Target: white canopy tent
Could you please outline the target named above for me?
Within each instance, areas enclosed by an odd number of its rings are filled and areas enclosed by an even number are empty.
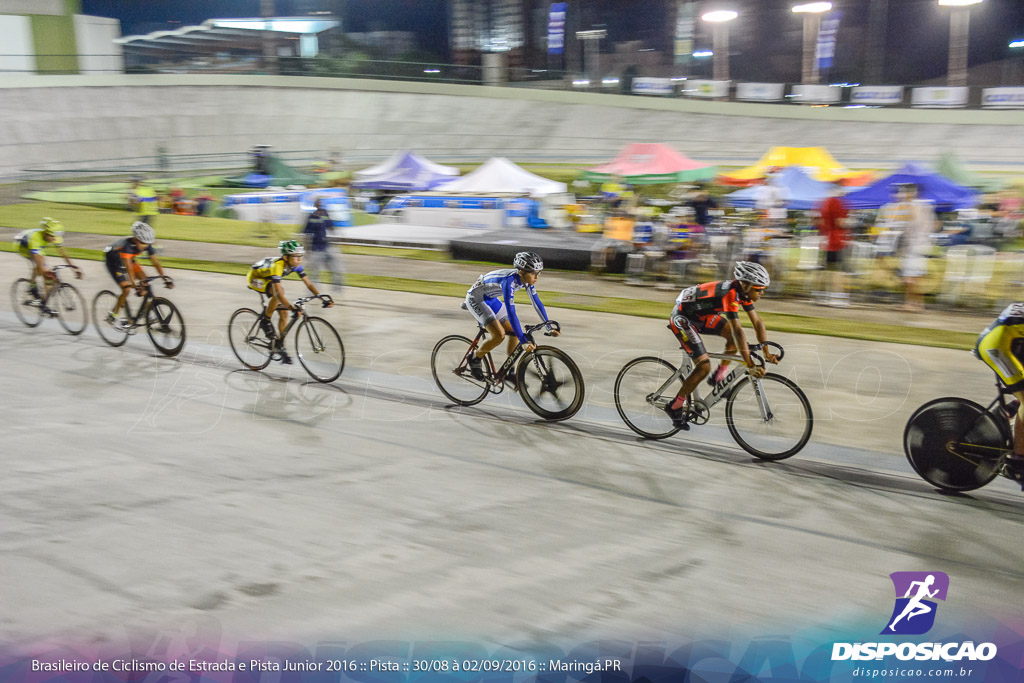
[[[550,180],[528,172],[506,158],[494,157],[470,173],[436,188],[437,192],[452,193],[507,193],[528,194],[536,197],[567,192],[567,185],[561,182]]]

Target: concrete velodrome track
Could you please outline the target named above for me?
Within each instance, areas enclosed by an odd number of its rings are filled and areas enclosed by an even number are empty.
[[[233,309],[255,303],[239,277],[174,270],[179,287],[165,293],[180,306],[188,325],[189,344],[178,359],[157,358],[144,334],[119,349],[107,348],[91,326],[80,338],[67,335],[52,321],[28,330],[11,314],[9,296],[0,297],[0,412],[3,416],[0,502],[0,641],[15,645],[105,639],[200,619],[239,638],[307,640],[341,633],[353,638],[460,638],[491,643],[550,638],[693,636],[742,628],[758,633],[852,617],[881,628],[893,602],[890,571],[945,570],[955,583],[943,610],[961,616],[1015,614],[1024,600],[1024,497],[1003,479],[969,496],[941,496],[913,474],[901,455],[900,434],[910,412],[925,400],[950,393],[983,400],[990,394],[990,375],[967,353],[798,335],[775,335],[788,351],[780,372],[798,380],[815,406],[815,434],[804,452],[782,463],[756,463],[712,425],[656,444],[640,441],[621,423],[611,403],[612,381],[625,360],[650,352],[674,354],[671,336],[657,320],[554,309],[566,333],[555,343],[578,359],[588,382],[588,402],[576,418],[561,424],[539,423],[515,395],[491,398],[476,408],[452,410],[430,380],[429,352],[441,335],[474,330],[457,299],[360,289],[347,289],[341,306],[320,312],[340,328],[349,354],[345,373],[333,386],[310,384],[300,367],[275,364],[262,373],[243,372],[226,344],[226,322]],[[88,299],[111,283],[99,264],[88,262],[81,288]],[[11,281],[24,269],[18,256],[2,254]]]

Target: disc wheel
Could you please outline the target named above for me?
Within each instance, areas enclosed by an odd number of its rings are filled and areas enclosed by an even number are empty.
[[[726,418],[728,429],[738,444],[749,453],[760,459],[773,461],[791,457],[801,450],[809,440],[813,426],[813,416],[809,401],[800,388],[788,378],[771,373],[753,382],[749,376],[740,380],[731,391],[726,402]]]
[[[664,439],[675,434],[679,431],[663,408],[674,399],[675,395],[671,390],[676,388],[675,383],[661,394],[657,393],[677,371],[677,368],[667,361],[654,357],[641,357],[631,361],[622,368],[616,378],[614,388],[614,398],[616,409],[626,425],[636,433],[648,439]]]
[[[435,345],[431,357],[431,371],[436,384],[442,393],[450,400],[459,406],[471,406],[480,402],[487,396],[489,389],[488,384],[473,377],[468,366],[467,356],[473,342],[464,336],[452,335],[442,339]],[[483,363],[487,373],[487,363]]]
[[[576,414],[582,406],[585,398],[585,388],[583,376],[575,362],[563,351],[555,347],[538,346],[535,350],[525,355],[519,362],[516,375],[519,392],[527,406],[536,414],[542,418],[551,421],[565,420]]]
[[[229,322],[229,341],[232,349],[239,361],[247,368],[253,370],[260,370],[264,368],[270,363],[272,356],[271,341],[266,337],[259,324],[260,314],[251,309],[244,308],[235,311],[232,315]]]
[[[323,318],[306,316],[298,327],[295,336],[295,349],[300,362],[310,376],[322,383],[332,382],[340,376],[344,368],[345,354],[340,335],[332,325]]]
[[[121,313],[115,321],[109,321],[108,314],[113,310],[119,296],[107,289],[98,293],[94,299],[92,307],[92,318],[98,333],[105,342],[114,347],[121,347],[128,339],[127,323],[131,316],[127,306],[127,302]]]
[[[186,332],[183,318],[176,306],[170,300],[160,297],[154,297],[151,301],[146,314],[146,327],[148,336],[157,350],[165,356],[175,356],[180,353],[186,341]]]
[[[29,279],[21,278],[14,282],[11,291],[12,308],[20,321],[29,327],[35,327],[40,324],[42,317],[41,303],[38,296],[34,296],[31,290],[33,284]]]
[[[82,333],[88,324],[88,314],[87,305],[81,293],[73,285],[63,282],[50,297],[49,307],[56,311],[59,322],[66,331],[74,336]]]
[[[948,397],[934,400],[920,407],[909,419],[904,432],[904,448],[906,456],[913,469],[926,481],[937,488],[953,491],[970,491],[986,485],[998,475],[1003,454],[1011,449],[1008,425],[1001,424],[997,418],[977,403],[957,397]]]

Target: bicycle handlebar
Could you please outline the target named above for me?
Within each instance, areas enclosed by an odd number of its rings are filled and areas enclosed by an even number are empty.
[[[766,347],[772,347],[778,350],[777,357],[780,362],[783,359],[785,352],[782,346],[774,342],[763,342],[765,343],[752,344],[748,346],[750,352],[751,358],[756,360],[757,364],[761,367],[765,367],[765,360],[759,355],[756,352]]]
[[[543,333],[547,336],[552,336],[551,331],[556,331],[560,332],[560,326],[558,322],[549,320],[539,323],[539,324],[527,326],[524,331],[524,335],[528,338],[532,335],[532,333],[542,328],[546,328],[550,331]]]
[[[301,309],[305,307],[306,303],[318,299],[322,301],[322,307],[327,308],[333,301],[331,296],[324,294],[302,297],[293,301],[292,305],[293,309]]]

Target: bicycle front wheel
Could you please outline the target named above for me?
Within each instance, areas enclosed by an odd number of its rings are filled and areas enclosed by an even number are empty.
[[[904,448],[907,459],[915,471],[926,481],[937,488],[953,491],[970,491],[986,485],[998,474],[1003,454],[1011,449],[1008,429],[1003,429],[995,416],[976,403],[956,396],[933,400],[919,408],[909,419],[904,432]]]
[[[186,332],[183,318],[174,304],[165,298],[155,296],[151,301],[146,316],[146,322],[147,334],[157,350],[165,356],[176,356],[182,349],[186,340]]]
[[[468,364],[468,355],[473,342],[467,338],[456,334],[441,339],[435,346],[431,356],[431,371],[436,384],[442,393],[455,404],[462,406],[472,406],[482,401],[487,395],[489,389],[486,382],[475,379],[471,374]]]
[[[640,357],[629,362],[620,371],[614,384],[614,399],[617,411],[628,427],[638,434],[649,439],[663,439],[671,436],[680,431],[665,412],[664,407],[676,397],[670,390],[672,386],[663,393],[659,393],[661,389],[677,371],[677,368],[668,362],[656,357]]]
[[[60,323],[69,334],[78,335],[83,332],[88,322],[88,313],[86,303],[80,292],[73,285],[63,282],[51,296],[51,306],[56,312]]]
[[[271,342],[262,331],[259,324],[260,314],[253,310],[246,308],[235,310],[229,321],[229,342],[234,353],[243,366],[251,370],[260,370],[264,368],[270,363],[272,356]]]
[[[340,376],[344,368],[345,354],[340,335],[329,322],[322,318],[306,316],[298,328],[295,337],[296,353],[302,365],[310,376],[322,383],[332,382]]]
[[[541,418],[552,421],[565,420],[575,415],[583,404],[585,396],[584,379],[576,363],[563,351],[554,347],[538,346],[535,350],[525,355],[517,367],[517,383],[519,392],[527,406]]]
[[[728,429],[736,441],[744,450],[758,458],[771,461],[784,459],[794,455],[804,447],[810,438],[813,426],[813,417],[810,403],[800,388],[789,379],[769,372],[761,379],[752,381],[749,376],[741,379],[731,392],[726,403],[726,417]]]
[[[94,299],[92,307],[92,317],[98,333],[105,342],[114,347],[119,347],[125,344],[128,338],[127,321],[118,316],[116,320],[110,320],[108,316],[115,306],[119,295],[107,290],[98,293]],[[126,304],[123,314],[131,318]]]
[[[19,320],[29,327],[35,327],[40,324],[42,315],[42,304],[38,296],[34,296],[31,290],[33,283],[24,277],[15,281],[11,290],[12,307]]]

